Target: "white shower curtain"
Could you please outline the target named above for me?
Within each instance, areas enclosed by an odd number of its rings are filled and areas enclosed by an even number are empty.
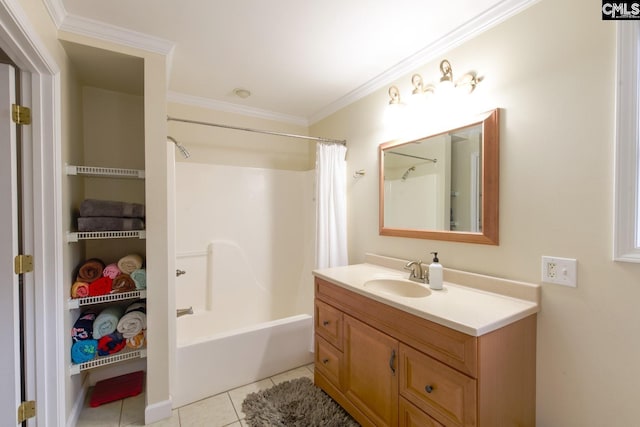
[[[346,149],[345,145],[317,143],[316,152],[316,268],[343,266],[348,264],[347,247],[346,204]]]

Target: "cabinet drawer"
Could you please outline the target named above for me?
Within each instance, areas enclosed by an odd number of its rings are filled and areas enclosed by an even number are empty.
[[[330,343],[342,351],[343,348],[343,316],[342,312],[323,302],[316,299],[315,302],[315,331]]]
[[[445,427],[412,404],[405,399],[401,397],[399,401],[399,427]]]
[[[430,357],[408,346],[400,344],[400,394],[421,409],[443,424],[449,426],[476,426],[476,380],[465,375]]]
[[[343,353],[340,351],[317,334],[315,336],[315,369],[321,373],[339,389],[341,389],[340,372],[340,368],[342,364],[343,357]]]

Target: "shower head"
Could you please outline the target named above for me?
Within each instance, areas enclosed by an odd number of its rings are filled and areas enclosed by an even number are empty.
[[[168,140],[174,143],[179,150],[182,156],[186,159],[190,158],[190,154],[189,152],[185,147],[172,137],[171,136],[167,136]]]
[[[415,171],[416,167],[415,166],[411,166],[411,167],[407,169],[404,173],[401,178],[402,181],[404,181],[406,180],[408,176],[411,171]]]

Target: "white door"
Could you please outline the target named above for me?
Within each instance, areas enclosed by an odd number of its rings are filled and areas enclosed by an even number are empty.
[[[3,383],[0,393],[0,425],[5,426],[17,425],[17,409],[21,401],[21,368],[20,333],[20,304],[18,275],[14,274],[13,260],[18,253],[18,224],[17,179],[18,175],[16,145],[16,127],[11,118],[11,106],[15,101],[15,71],[12,66],[0,63],[0,329],[2,340],[2,348],[0,352],[0,377]]]

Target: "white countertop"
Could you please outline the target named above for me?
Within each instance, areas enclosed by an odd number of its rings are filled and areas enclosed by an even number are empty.
[[[346,266],[315,270],[313,274],[334,284],[393,307],[453,329],[474,336],[480,336],[536,313],[540,310],[539,299],[540,286],[536,285],[451,270],[445,269],[445,278],[443,290],[431,290],[429,296],[416,298],[398,296],[371,290],[364,287],[366,281],[374,279],[407,279],[408,272],[371,263],[365,263]],[[464,285],[447,282],[447,276],[459,278],[468,283]],[[513,293],[524,297],[513,297]],[[511,287],[524,287],[519,289]]]

